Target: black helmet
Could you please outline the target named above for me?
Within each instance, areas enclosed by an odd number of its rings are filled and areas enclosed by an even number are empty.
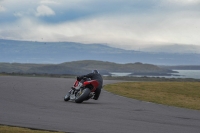
[[[96,70],[93,70],[92,73],[96,74],[100,73]]]

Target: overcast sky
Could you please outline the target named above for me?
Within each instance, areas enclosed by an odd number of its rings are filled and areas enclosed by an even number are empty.
[[[0,0],[0,39],[13,39],[18,40],[41,41],[68,41],[86,43],[102,43],[117,47],[128,49],[136,49],[140,47],[147,47],[152,45],[175,44],[187,44],[200,45],[200,0]]]

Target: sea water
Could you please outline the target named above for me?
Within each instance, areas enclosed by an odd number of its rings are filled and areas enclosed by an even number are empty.
[[[176,71],[179,73],[172,73],[172,76],[154,76],[152,75],[153,76],[148,75],[145,77],[158,77],[173,78],[189,78],[200,79],[200,70],[174,70],[172,71]],[[131,73],[119,73],[111,72],[111,75],[114,76],[130,76]],[[144,75],[133,75],[136,77],[142,77],[146,75]]]
[[[181,76],[175,76],[173,77],[185,78],[189,78],[200,79],[200,70],[173,70],[179,72],[176,74]]]

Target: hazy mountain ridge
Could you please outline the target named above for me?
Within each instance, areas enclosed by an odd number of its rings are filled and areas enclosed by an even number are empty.
[[[146,48],[141,49],[142,51],[147,52],[156,52],[171,53],[177,53],[181,54],[188,53],[193,53],[200,54],[200,46],[196,45],[188,45],[174,44],[170,44],[168,45],[154,46]]]
[[[200,65],[200,54],[194,53],[186,53],[188,54],[180,53],[166,53],[142,52],[131,50],[125,50],[117,48],[110,47],[103,44],[85,44],[70,42],[40,42],[26,41],[4,40],[0,39],[0,62],[7,62],[12,63],[16,62],[21,63],[40,63],[44,64],[48,63],[52,64],[53,63],[58,64],[63,62],[67,62],[81,60],[96,60],[112,62],[119,63],[132,63],[139,62],[151,64],[162,65]]]
[[[180,65],[178,66],[159,66],[162,68],[173,70],[200,70],[200,65],[190,65],[182,66],[184,65]]]
[[[99,70],[102,74],[106,74],[109,75],[111,71],[112,72],[128,72],[134,74],[161,74],[165,75],[174,71],[168,70],[170,69],[161,68],[155,65],[149,64],[136,63],[120,64],[109,62],[90,60],[85,60],[83,61],[79,61],[67,62],[59,64],[31,64],[11,63],[0,63],[0,72],[11,73],[29,73],[48,74],[67,74],[76,75],[85,74],[91,72],[91,70],[95,69]]]

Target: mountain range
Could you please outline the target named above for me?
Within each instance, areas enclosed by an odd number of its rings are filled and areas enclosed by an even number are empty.
[[[158,65],[200,65],[200,53],[185,53],[176,52],[178,53],[172,52],[147,52],[131,50],[127,50],[111,47],[104,44],[86,44],[71,42],[46,42],[26,41],[8,40],[0,39],[0,62],[17,63],[29,63],[56,64],[66,62],[84,60],[95,60],[112,62],[119,63],[134,63],[139,62]]]
[[[84,61],[79,61],[67,62],[59,64],[36,64],[16,63],[0,63],[0,73],[9,73],[30,74],[59,74],[80,75],[92,72],[90,71],[96,69],[102,74],[107,75],[111,75],[111,73],[129,73],[133,75],[170,75],[170,73],[175,73],[175,71],[173,71],[167,68],[164,68],[156,66],[157,65],[138,63],[140,62],[134,63],[120,64],[112,62],[99,61],[91,60],[82,60]]]
[[[173,44],[167,44],[169,45],[153,46],[141,49],[141,51],[146,52],[153,52],[172,53],[187,54],[193,53],[200,54],[200,46],[196,45],[189,45]]]

